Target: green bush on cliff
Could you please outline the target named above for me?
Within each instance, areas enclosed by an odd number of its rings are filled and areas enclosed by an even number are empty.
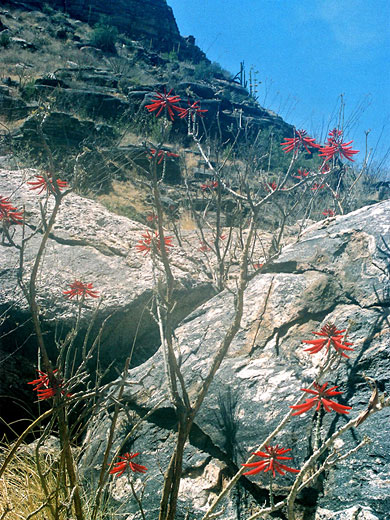
[[[116,53],[116,49],[115,45],[118,37],[118,32],[117,28],[106,24],[107,23],[101,22],[95,25],[95,27],[91,35],[90,42],[91,45],[100,49],[105,52]]]

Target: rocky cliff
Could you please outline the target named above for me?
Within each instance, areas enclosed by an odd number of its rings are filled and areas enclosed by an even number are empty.
[[[44,1],[33,0],[25,0],[21,1],[9,1],[4,3],[17,7],[34,10],[42,10],[45,5],[68,14],[72,17],[92,25],[100,21],[101,17],[106,16],[110,24],[117,27],[119,31],[124,33],[135,39],[142,38],[148,39],[150,43],[162,48],[164,47],[171,51],[181,40],[172,10],[167,4],[165,0],[145,0],[141,2],[137,0],[51,0]]]

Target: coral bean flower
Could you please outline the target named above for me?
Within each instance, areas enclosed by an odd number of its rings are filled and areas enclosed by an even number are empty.
[[[212,190],[217,188],[218,186],[218,181],[213,181],[209,184],[210,183],[201,184],[201,187],[202,191]]]
[[[284,138],[285,143],[280,143],[285,153],[294,152],[294,155],[297,155],[298,152],[303,146],[307,152],[311,153],[308,147],[319,148],[319,145],[315,143],[315,139],[307,136],[307,132],[304,130],[296,130],[294,138]]]
[[[181,108],[180,111],[179,116],[180,118],[184,118],[189,115],[190,115],[191,121],[194,121],[197,115],[201,116],[199,117],[204,117],[203,114],[204,113],[208,111],[207,109],[201,109],[199,103],[201,102],[197,101],[193,103],[191,105],[189,99],[187,102],[189,106],[187,107],[189,108]]]
[[[40,376],[39,378],[27,383],[37,386],[32,390],[37,391],[38,400],[43,400],[55,397],[57,390],[60,390],[61,394],[70,398],[71,394],[67,394],[62,388],[63,382],[54,375],[59,371],[57,369],[53,371],[53,378],[54,382],[53,387],[50,381],[49,375],[45,373],[38,370]]]
[[[165,150],[159,150],[157,153],[158,160],[157,163],[160,164],[161,164],[164,159],[164,157],[175,157],[175,158],[179,157],[179,155]],[[153,159],[154,158],[156,154],[156,150],[154,149],[150,149],[150,154],[149,159]]]
[[[161,241],[159,235],[157,231],[153,234],[148,231],[141,236],[144,237],[137,242],[136,248],[138,252],[144,252],[144,256],[152,251],[154,245],[158,251],[156,252],[161,252]],[[168,252],[167,247],[175,247],[172,243],[173,236],[167,236],[169,237],[164,237],[165,251]]]
[[[23,211],[19,210],[15,207],[12,204],[7,197],[0,196],[0,221],[3,221],[5,225],[10,225],[14,224],[15,225],[23,223]]]
[[[267,183],[265,186],[266,190],[268,191],[272,191],[272,192],[277,190],[278,186],[276,182],[271,182],[273,183]]]
[[[314,397],[307,399],[305,403],[297,405],[290,406],[291,409],[298,410],[291,415],[294,416],[302,414],[308,411],[316,405],[316,411],[320,410],[321,404],[327,413],[333,410],[338,413],[343,414],[348,414],[352,407],[346,406],[335,402],[327,398],[342,394],[340,391],[334,391],[338,386],[334,386],[328,389],[326,388],[329,383],[324,383],[322,386],[316,383],[314,383],[315,390],[302,388],[301,390],[314,395]]]
[[[132,459],[138,456],[140,452],[132,454],[130,453],[126,453],[122,456],[119,456],[120,462],[117,462],[113,467],[110,472],[110,474],[118,474],[115,476],[120,477],[125,471],[127,467],[133,472],[145,473],[147,470],[147,468],[132,461]]]
[[[335,216],[335,212],[333,210],[329,209],[322,212],[322,214],[326,217],[331,217]]]
[[[176,95],[170,95],[173,89],[171,89],[167,94],[165,88],[163,93],[156,92],[157,99],[152,99],[152,104],[146,105],[146,109],[151,113],[152,112],[157,111],[156,116],[157,117],[164,111],[168,114],[172,122],[174,119],[174,111],[181,112],[182,108],[175,104],[180,102],[180,97]]]
[[[64,296],[70,299],[76,296],[76,297],[81,296],[82,298],[87,297],[98,298],[99,296],[98,291],[94,290],[92,283],[84,283],[76,279],[72,284],[69,284],[70,290],[66,291],[63,291]]]
[[[319,156],[324,157],[325,161],[328,161],[334,157],[345,157],[348,161],[354,162],[353,155],[358,153],[358,150],[353,150],[351,145],[353,141],[352,140],[346,143],[342,143],[343,132],[335,128],[329,132],[327,142],[324,146],[320,148]]]
[[[314,183],[312,187],[311,186],[311,191],[316,191],[324,188],[325,186],[324,184],[320,185],[318,183]]]
[[[304,169],[298,169],[297,175],[293,175],[294,178],[301,180],[309,175],[310,172]]]
[[[264,460],[252,463],[242,464],[244,466],[254,468],[242,475],[253,475],[263,471],[265,472],[272,471],[274,478],[276,475],[275,470],[281,475],[285,475],[285,472],[297,473],[301,470],[293,469],[277,461],[282,460],[289,460],[293,457],[283,456],[283,455],[292,449],[283,449],[278,447],[278,444],[274,447],[267,445],[265,447],[265,452],[255,452],[252,454],[264,459]]]
[[[320,332],[313,332],[315,335],[324,337],[324,339],[308,340],[304,340],[301,342],[309,344],[314,345],[305,350],[312,354],[319,353],[325,346],[328,353],[331,344],[339,354],[344,357],[349,358],[344,351],[351,351],[354,349],[350,347],[354,343],[347,342],[343,342],[343,337],[342,333],[344,333],[346,329],[340,330],[336,329],[334,324],[329,323],[321,328]]]
[[[65,189],[68,185],[66,181],[62,181],[58,178],[55,182],[51,177],[51,174],[47,174],[46,178],[42,176],[34,176],[38,180],[32,181],[26,183],[31,186],[30,190],[39,190],[38,193],[39,195],[45,191],[50,194],[51,193],[55,193],[55,189],[54,185],[56,184],[59,190]]]

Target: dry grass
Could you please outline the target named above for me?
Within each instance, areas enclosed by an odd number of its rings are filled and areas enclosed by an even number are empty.
[[[38,512],[32,517],[36,520],[53,520],[54,516],[51,511],[43,489],[37,466],[35,457],[31,450],[26,447],[13,457],[13,459],[8,466],[0,481],[0,517],[9,520],[19,520],[24,519],[36,511]],[[51,496],[50,502],[55,508],[55,501],[57,482],[58,464],[59,454],[50,450],[40,455],[40,461],[41,469],[45,477],[48,491]],[[58,520],[67,520],[67,512],[63,509],[58,516]],[[7,453],[8,447],[1,448],[1,459]],[[61,493],[58,493],[58,499],[61,500]]]

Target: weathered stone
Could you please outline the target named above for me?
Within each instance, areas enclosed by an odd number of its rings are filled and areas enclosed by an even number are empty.
[[[299,396],[301,387],[307,387],[316,376],[323,354],[309,355],[300,342],[312,338],[312,332],[329,321],[348,330],[348,339],[355,345],[351,357],[326,376],[326,380],[344,393],[337,400],[353,407],[349,417],[355,417],[366,408],[371,392],[362,376],[363,372],[376,380],[380,392],[389,391],[390,355],[388,321],[390,303],[389,280],[385,274],[390,254],[381,253],[382,237],[389,241],[390,202],[386,201],[312,226],[302,236],[299,243],[287,247],[266,272],[255,277],[246,290],[244,315],[240,330],[218,372],[196,420],[184,460],[185,475],[193,473],[191,486],[183,482],[178,518],[190,507],[194,518],[200,518],[217,491],[204,490],[203,480],[207,478],[206,467],[224,463],[229,468],[236,468],[255,450],[289,411],[289,407]],[[387,520],[390,503],[387,487],[390,477],[390,430],[388,409],[370,416],[362,425],[343,436],[336,446],[341,455],[354,448],[367,434],[374,442],[326,472],[323,479],[299,497],[299,507],[307,508],[317,520],[331,518],[340,520],[354,518]],[[146,424],[131,450],[143,452],[143,463],[149,467],[148,498],[144,507],[149,511],[157,512],[161,486],[161,474],[151,461],[172,446],[171,438],[175,429],[175,414],[169,404],[162,353],[160,349],[152,358],[129,373],[130,386],[124,398],[130,408],[143,415],[162,399],[161,412],[150,419],[150,435]],[[233,295],[222,292],[196,310],[175,331],[181,367],[190,397],[194,398],[207,372],[214,354],[233,317]],[[311,451],[312,412],[291,419],[273,442],[292,449],[291,467],[300,467]],[[347,418],[333,413],[324,415],[321,433],[328,436],[345,423]],[[227,508],[221,518],[232,520],[241,517],[233,508],[233,495],[227,502]],[[260,475],[255,481],[257,492],[266,497],[268,481]],[[288,474],[278,481],[275,493],[283,497],[283,487],[293,480]],[[194,489],[204,498],[194,506]],[[117,491],[115,499],[128,499],[124,492]],[[199,468],[199,455],[208,462]],[[96,450],[94,461],[100,460]]]
[[[103,124],[97,124],[92,121],[86,120],[81,120],[66,113],[60,112],[52,112],[46,117],[41,126],[41,130],[51,146],[68,150],[79,147],[82,142],[86,143],[90,142],[95,145],[103,142],[106,144],[114,139],[115,135],[113,130],[110,126]],[[14,133],[14,139],[24,144],[33,148],[43,148],[42,141],[38,129],[40,124],[34,116],[26,120],[20,128]]]

